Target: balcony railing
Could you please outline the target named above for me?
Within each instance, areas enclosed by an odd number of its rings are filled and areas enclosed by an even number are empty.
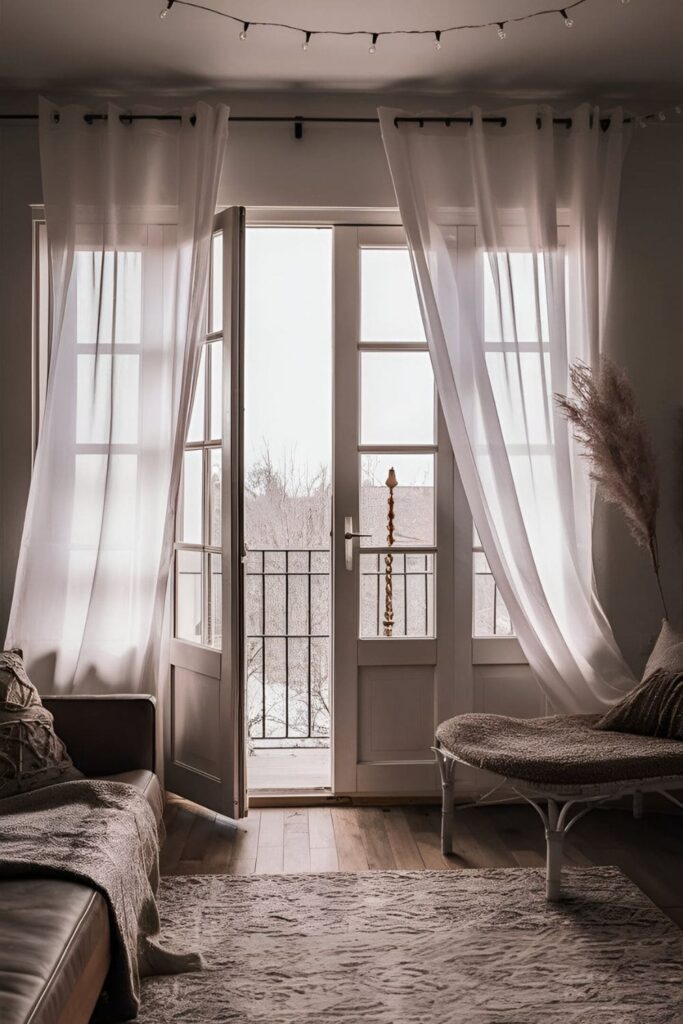
[[[247,695],[249,737],[255,746],[328,746],[330,731],[330,552],[326,549],[250,549],[247,556],[246,575]],[[393,558],[394,636],[425,636],[433,634],[433,555],[396,554]],[[361,553],[361,636],[381,636],[384,605],[384,555]]]
[[[324,549],[260,549],[248,551],[246,572],[247,692],[249,736],[252,741],[267,741],[269,745],[328,745],[330,732],[329,670],[330,606],[330,553]]]

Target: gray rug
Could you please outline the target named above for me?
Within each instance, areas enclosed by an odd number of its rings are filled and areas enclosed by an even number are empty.
[[[202,973],[144,980],[140,1024],[412,1024],[655,1024],[680,1024],[683,1020],[683,934],[616,868],[566,870],[568,901],[550,906],[544,899],[544,873],[535,869],[346,873],[272,876],[182,876],[163,879],[160,896],[163,939],[202,950],[207,966]]]

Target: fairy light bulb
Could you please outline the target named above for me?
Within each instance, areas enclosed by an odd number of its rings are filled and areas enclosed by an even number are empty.
[[[372,39],[371,44],[369,47],[369,53],[372,55],[376,53],[376,49],[378,38],[378,33],[372,33]]]
[[[302,51],[308,51],[311,37],[312,33],[309,31],[305,31],[305,39],[302,45]]]
[[[249,28],[249,22],[243,22],[243,28],[239,35],[240,40],[245,41],[247,38],[247,32]]]
[[[434,34],[435,38],[435,48],[438,52],[442,49],[441,38],[441,31],[437,30]]]
[[[502,40],[506,38],[505,22],[498,22],[498,29],[497,33],[499,38]]]
[[[561,9],[560,13],[564,20],[564,23],[567,28],[572,28],[574,25],[574,20],[568,14],[566,9]]]
[[[175,0],[167,0],[166,6],[161,9],[159,16],[162,20],[166,18],[170,12],[172,7]]]

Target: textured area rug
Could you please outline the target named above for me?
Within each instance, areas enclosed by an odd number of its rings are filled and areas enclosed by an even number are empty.
[[[683,1020],[683,934],[616,867],[565,871],[567,901],[552,906],[544,900],[544,873],[535,869],[345,873],[278,876],[180,876],[162,880],[160,904],[163,939],[203,951],[207,967],[202,973],[144,981],[140,1024],[412,1024],[680,1024]]]

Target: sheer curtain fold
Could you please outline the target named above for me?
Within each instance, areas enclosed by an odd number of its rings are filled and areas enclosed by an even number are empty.
[[[396,127],[394,118],[403,111],[379,110],[384,145],[408,241],[439,393],[459,470],[479,537],[529,663],[556,711],[597,711],[632,687],[633,678],[618,649],[594,588],[591,545],[593,488],[571,432],[556,410],[553,394],[569,390],[568,367],[578,360],[594,366],[599,358],[607,312],[622,163],[627,139],[620,111],[614,112],[606,130],[599,111],[584,104],[571,113],[572,129],[554,128],[551,108],[528,105],[505,110],[506,127],[484,123],[480,109],[467,110],[472,125]]]
[[[201,103],[182,112],[181,121],[120,120],[121,109],[110,103],[103,118],[86,122],[81,106],[58,107],[41,99],[39,131],[50,276],[50,363],[47,396],[25,521],[6,645],[22,647],[36,682],[45,690],[130,691],[155,689],[181,460],[206,300],[212,227],[228,129],[228,108]]]

